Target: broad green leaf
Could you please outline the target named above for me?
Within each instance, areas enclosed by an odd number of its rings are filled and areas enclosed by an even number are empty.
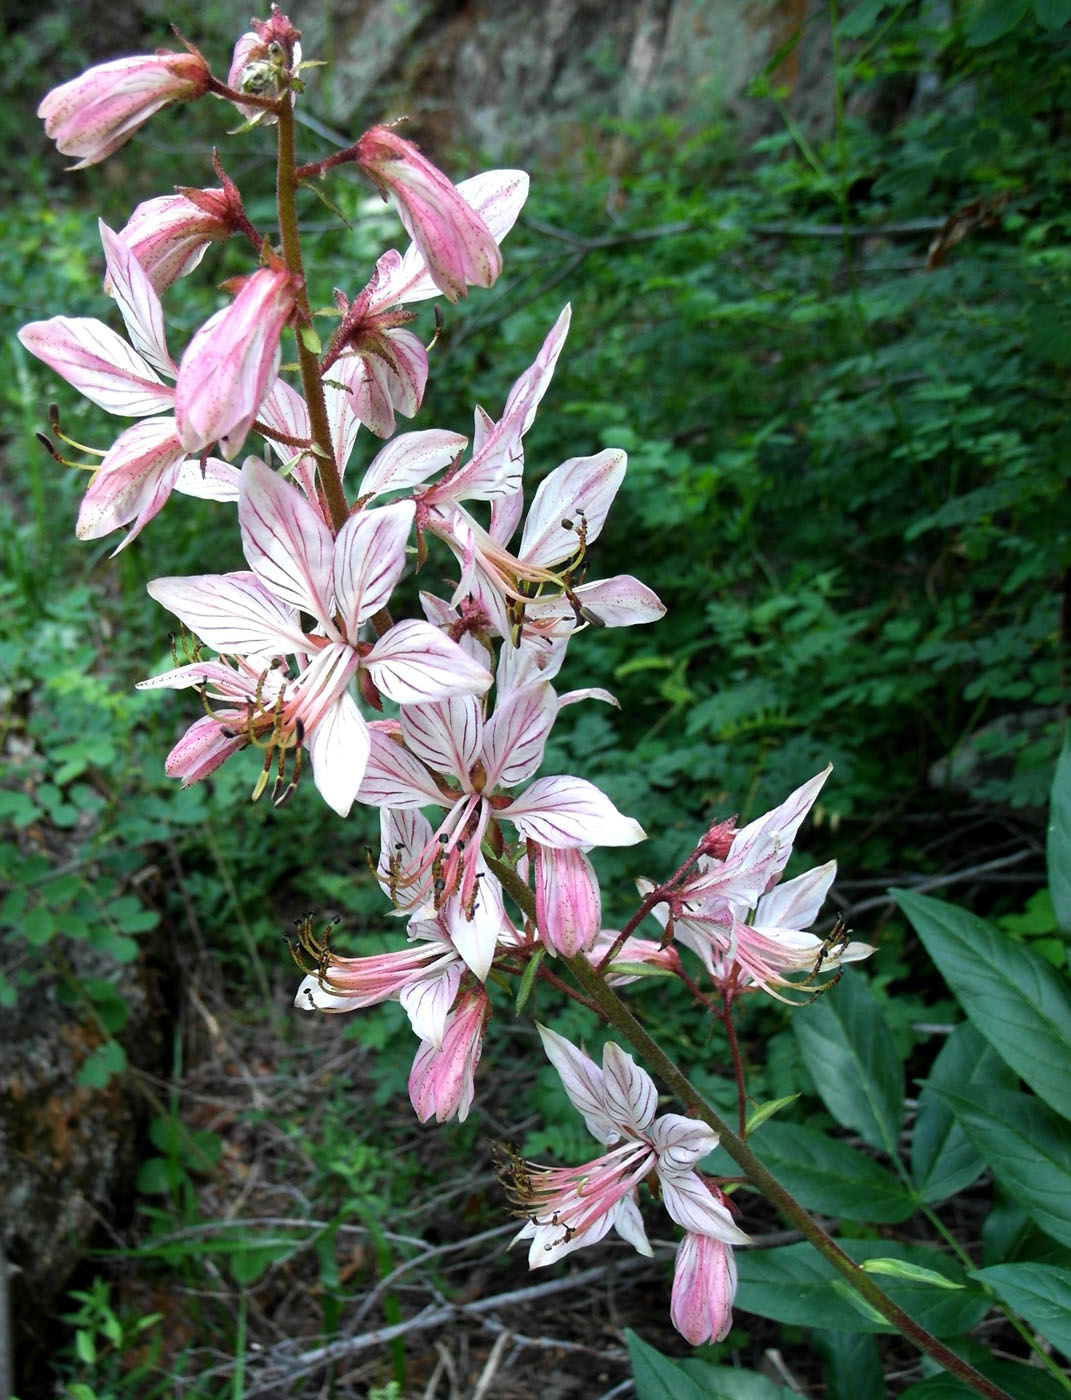
[[[1071,736],[1062,749],[1051,790],[1049,818],[1047,833],[1047,868],[1049,888],[1058,928],[1065,934],[1071,934]]]
[[[737,1250],[736,1257],[739,1279],[737,1308],[785,1323],[840,1332],[883,1332],[896,1330],[867,1318],[839,1294],[834,1284],[842,1277],[808,1242],[759,1251]],[[992,1305],[980,1288],[969,1283],[958,1263],[935,1249],[903,1245],[892,1247],[888,1240],[838,1240],[838,1244],[855,1261],[891,1256],[938,1271],[955,1282],[968,1283],[966,1288],[952,1292],[902,1280],[890,1280],[886,1292],[927,1329],[942,1337],[971,1331]]]
[[[231,1255],[230,1263],[231,1271],[236,1282],[241,1285],[247,1285],[254,1282],[274,1263],[290,1255],[294,1247],[292,1242],[284,1240],[265,1244],[257,1244],[240,1247]]]
[[[998,1181],[1043,1231],[1062,1243],[1071,1245],[1071,1138],[1066,1123],[1039,1100],[1027,1095],[993,1088],[982,1101],[957,1094],[948,1088],[940,1090]]]
[[[1025,1262],[998,1265],[973,1271],[970,1277],[993,1289],[997,1296],[1017,1313],[1044,1338],[1071,1358],[1071,1274],[1067,1269],[1038,1263]]]
[[[785,1187],[808,1209],[847,1219],[886,1223],[904,1220],[916,1210],[916,1198],[889,1172],[863,1153],[820,1132],[793,1124],[769,1123],[750,1140],[750,1146]]]
[[[694,1380],[683,1371],[678,1363],[664,1356],[630,1330],[625,1333],[632,1369],[637,1400],[711,1400],[709,1390],[701,1383]]]
[[[1046,29],[1053,30],[1064,26],[1071,22],[1071,0],[1033,0],[1034,15],[1040,25]]]
[[[968,31],[967,42],[970,47],[979,47],[989,44],[1014,29],[1030,8],[1030,0],[986,0],[977,13]]]
[[[975,1090],[982,1094],[994,1085],[1010,1089],[1016,1088],[1019,1080],[969,1022],[953,1029],[934,1062],[928,1079],[923,1083],[911,1145],[912,1174],[923,1202],[931,1204],[950,1198],[974,1182],[984,1169],[984,1163],[952,1111],[934,1090],[945,1087],[967,1094]]]
[[[860,1333],[825,1332],[818,1334],[816,1341],[826,1360],[826,1394],[829,1400],[885,1400],[886,1393],[881,1355],[876,1337],[872,1334]]]
[[[95,1088],[104,1088],[114,1075],[120,1074],[126,1069],[127,1063],[124,1049],[117,1041],[109,1040],[96,1047],[81,1066],[77,1078],[78,1085],[82,1087]]]
[[[978,1362],[976,1367],[985,1377],[995,1383],[1016,1400],[1066,1400],[1067,1392],[1052,1376],[1036,1367],[1009,1362]],[[900,1394],[899,1400],[977,1400],[977,1392],[946,1372],[911,1386]]]
[[[704,1387],[703,1394],[709,1400],[798,1400],[798,1395],[787,1387],[780,1386],[766,1377],[754,1372],[727,1366],[718,1366],[697,1357],[683,1359],[678,1365],[684,1374]]]
[[[805,1064],[827,1109],[841,1125],[856,1130],[870,1146],[894,1156],[903,1109],[903,1072],[891,1034],[862,974],[848,971],[839,984],[808,1007],[799,1009],[793,1017],[793,1026]]]
[[[893,894],[973,1024],[1021,1078],[1058,1112],[1071,1118],[1071,995],[1066,982],[1047,962],[967,911],[917,893],[893,890]]]

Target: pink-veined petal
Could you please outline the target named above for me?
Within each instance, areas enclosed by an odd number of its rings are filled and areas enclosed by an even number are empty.
[[[410,752],[436,772],[449,775],[460,783],[464,789],[471,791],[470,773],[479,755],[483,733],[481,705],[474,695],[452,697],[425,705],[403,706],[401,710],[402,732]]]
[[[361,498],[371,493],[379,494],[398,489],[408,489],[424,483],[434,473],[447,467],[464,451],[468,441],[462,434],[433,429],[400,434],[379,451],[364,474],[358,492]]]
[[[173,489],[192,497],[223,502],[238,502],[240,474],[237,468],[222,459],[210,457],[205,459],[189,458],[182,463]]]
[[[668,1170],[679,1171],[691,1170],[701,1159],[714,1151],[718,1144],[718,1135],[704,1122],[677,1114],[669,1113],[660,1116],[648,1131],[648,1137],[658,1154],[661,1165]]]
[[[306,643],[293,610],[279,602],[251,571],[230,574],[156,578],[148,583],[147,590],[154,599],[177,616],[204,643],[218,652],[269,657],[301,649]]]
[[[509,692],[496,709],[485,730],[482,755],[489,790],[501,787],[510,788],[532,776],[542,761],[545,744],[557,714],[556,696],[547,682],[538,682],[522,689]]]
[[[750,1237],[733,1223],[730,1212],[718,1201],[694,1170],[678,1173],[659,1170],[663,1203],[670,1216],[686,1230],[718,1239],[727,1244],[751,1244]]]
[[[364,511],[349,517],[339,532],[334,548],[334,590],[338,609],[345,635],[354,641],[361,624],[386,605],[405,567],[405,551],[415,512],[413,501],[403,501],[384,507]]]
[[[654,1120],[657,1110],[657,1091],[653,1081],[646,1071],[636,1064],[632,1057],[613,1042],[606,1042],[603,1055],[603,1099],[608,1116],[625,1136],[641,1138]]]
[[[143,527],[162,507],[175,484],[185,453],[176,436],[173,418],[150,418],[136,423],[123,432],[106,455],[88,487],[79,512],[76,533],[80,539],[97,539],[132,521],[134,526],[119,547],[123,548],[133,540]]]
[[[599,933],[601,925],[601,895],[598,881],[591,863],[581,851],[575,848],[555,849],[536,844],[535,897],[537,926],[540,939],[552,951],[563,956],[573,956],[590,948]]]
[[[631,845],[646,838],[640,824],[619,812],[607,796],[591,783],[579,778],[566,775],[538,779],[498,815],[513,821],[525,836],[552,847],[611,845]]]
[[[368,726],[351,695],[344,693],[337,697],[313,728],[307,739],[317,788],[327,804],[342,817],[347,816],[363,779],[370,746]]]
[[[397,624],[379,639],[364,662],[378,689],[397,704],[418,704],[456,694],[482,694],[492,683],[491,674],[486,668],[471,660],[457,644],[429,624],[416,620],[407,620]]]
[[[537,1022],[537,1026],[546,1054],[557,1071],[571,1103],[583,1117],[591,1135],[605,1145],[612,1145],[620,1136],[619,1129],[607,1112],[604,1096],[604,1078],[602,1069],[585,1053],[559,1034]]]
[[[329,529],[298,489],[281,479],[257,457],[247,457],[241,471],[238,515],[246,559],[261,581],[277,598],[314,616],[333,640],[338,634],[331,620],[333,541]]]
[[[570,459],[552,472],[540,483],[526,519],[519,556],[528,565],[550,566],[567,559],[576,551],[580,530],[584,529],[586,544],[593,542],[602,530],[609,509],[626,472],[626,454],[618,449],[607,449],[592,457]]]
[[[759,927],[768,926],[804,930],[814,923],[836,874],[837,861],[830,861],[776,887],[761,898],[757,907],[755,922]]]
[[[162,308],[159,297],[129,246],[101,220],[97,220],[107,265],[107,285],[119,308],[132,345],[157,371],[173,379],[178,371],[167,349]]]
[[[18,337],[23,346],[45,363],[93,403],[110,413],[128,417],[143,417],[171,412],[175,390],[163,383],[150,365],[120,336],[98,319],[56,316],[47,321],[32,322],[19,329]]]
[[[389,808],[417,808],[432,804],[443,805],[444,799],[433,778],[424,766],[403,747],[378,729],[371,731],[371,747],[359,796],[360,801],[371,805]]]

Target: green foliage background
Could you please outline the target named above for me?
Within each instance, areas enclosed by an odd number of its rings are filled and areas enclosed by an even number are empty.
[[[855,897],[1038,846],[1061,731],[1068,651],[1071,308],[1068,178],[1071,7],[1058,0],[967,0],[948,6],[862,1],[826,18],[835,37],[835,77],[825,132],[800,131],[772,69],[755,77],[749,103],[769,116],[763,138],[744,146],[734,124],[703,111],[599,126],[556,168],[534,170],[532,200],[506,247],[506,274],[493,292],[449,312],[420,425],[467,429],[475,401],[494,413],[567,298],[574,304],[569,347],[526,447],[528,487],[566,457],[624,446],[630,473],[591,560],[594,576],[634,571],[667,602],[668,616],[654,628],[590,632],[575,642],[564,683],[609,685],[622,708],[570,707],[555,730],[545,769],[588,776],[645,823],[648,845],[601,859],[610,918],[628,917],[632,877],[671,870],[715,816],[753,816],[830,761],[836,766],[807,844],[812,860],[838,856]],[[143,593],[152,575],[241,566],[230,516],[210,504],[176,501],[118,561],[71,536],[83,480],[52,462],[32,440],[55,396],[72,437],[104,447],[111,426],[21,351],[12,332],[26,318],[104,314],[95,214],[119,227],[137,200],[202,176],[176,157],[220,139],[209,112],[157,119],[119,177],[68,176],[14,103],[0,117],[10,152],[0,224],[0,402],[5,420],[0,649],[5,775],[0,794],[1,1005],[13,1006],[47,975],[63,977],[71,1005],[105,1034],[83,1074],[89,1087],[122,1070],[123,1004],[111,975],[160,930],[199,920],[227,977],[251,996],[284,1002],[291,972],[278,956],[280,929],[309,907],[339,909],[361,952],[383,940],[383,907],[358,854],[378,824],[357,819],[346,842],[308,784],[282,814],[244,803],[258,763],[247,754],[186,794],[162,779],[162,756],[189,717],[187,697],[140,696],[132,682],[167,664],[167,621]],[[947,1014],[951,1005],[917,943],[885,905],[875,987],[900,1051],[924,1068],[936,1053],[916,1026]],[[354,184],[337,196],[356,231],[324,226],[307,253],[322,304],[336,283],[355,291],[377,247],[395,236]],[[976,877],[974,899],[1066,974],[1068,945],[1043,897],[1040,854],[1013,887]],[[5,40],[24,105],[89,58],[76,31],[40,23]],[[756,1093],[771,1097],[814,1088],[781,1009],[755,1015]],[[213,287],[243,262],[228,248],[171,301],[173,350],[215,305]],[[403,1091],[408,1052],[387,1009],[352,1027],[381,1053],[383,1093]],[[683,1000],[662,1012],[665,1033],[692,1063],[714,1059],[705,1028]],[[146,1157],[143,1191],[176,1195],[200,1143]],[[271,158],[254,138],[232,170],[270,205]],[[165,850],[182,877],[145,894],[139,874]],[[70,944],[91,946],[101,976],[71,977]],[[561,1131],[528,1144],[539,1151],[582,1150]],[[825,1129],[831,1121],[812,1097],[796,1121]],[[316,1169],[339,1191],[338,1157],[325,1150]],[[457,153],[458,176],[479,165],[479,153]],[[178,18],[200,42],[206,16]],[[80,1299],[99,1326],[100,1293]],[[607,174],[610,149],[629,153]]]

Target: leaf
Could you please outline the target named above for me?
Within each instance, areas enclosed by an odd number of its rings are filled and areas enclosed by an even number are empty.
[[[799,1125],[770,1123],[749,1142],[761,1161],[806,1208],[847,1219],[886,1223],[903,1221],[916,1210],[916,1199],[892,1174],[864,1154],[820,1132]]]
[[[794,1325],[843,1332],[888,1332],[896,1329],[860,1314],[847,1300],[839,1296],[835,1284],[842,1281],[840,1274],[807,1242],[760,1251],[736,1251],[739,1285],[736,1303],[739,1309]],[[970,1331],[990,1309],[990,1300],[974,1285],[952,1292],[905,1280],[893,1280],[887,1288],[889,1295],[927,1329],[943,1337]],[[905,1245],[891,1247],[888,1240],[841,1240],[837,1244],[858,1264],[867,1259],[890,1256],[940,1272],[956,1282],[968,1282],[957,1263],[937,1250]]]
[[[1053,30],[1063,27],[1071,21],[1071,0],[1033,0],[1033,8],[1035,17],[1040,26],[1049,30]]]
[[[825,1357],[828,1400],[885,1400],[886,1391],[881,1357],[876,1336],[864,1333],[829,1332],[820,1334],[816,1340]]]
[[[123,1047],[116,1041],[109,1040],[101,1044],[89,1055],[80,1068],[77,1078],[78,1086],[93,1088],[104,1088],[112,1077],[121,1073],[126,1069],[127,1061]]]
[[[1022,1079],[1051,1106],[1066,1117],[1071,1116],[1071,998],[1066,984],[1050,965],[1027,948],[1013,942],[983,920],[955,906],[915,893],[897,890],[891,891],[973,1024]]]
[[[859,4],[841,19],[838,26],[839,35],[843,38],[860,38],[876,27],[880,13],[887,0],[860,0]]]
[[[754,1372],[727,1366],[718,1366],[697,1357],[686,1358],[679,1363],[679,1369],[689,1378],[699,1382],[704,1388],[703,1393],[707,1400],[798,1400],[798,1395],[787,1387],[780,1386],[766,1377]]]
[[[1022,1316],[1028,1324],[1067,1356],[1071,1357],[1071,1276],[1065,1268],[1030,1262],[1004,1264],[972,1271],[970,1277],[991,1288],[1001,1300]]]
[[[630,1357],[637,1400],[710,1400],[710,1392],[705,1386],[686,1375],[679,1365],[644,1342],[632,1330],[626,1329],[625,1335]]]
[[[1047,867],[1050,892],[1058,929],[1065,934],[1071,934],[1071,735],[1069,735],[1059,758],[1051,790],[1049,820],[1047,831]]]
[[[1057,1381],[1037,1367],[1008,1362],[982,1362],[975,1363],[979,1372],[999,1386],[1016,1400],[1066,1400],[1067,1392]],[[900,1394],[899,1400],[977,1400],[977,1392],[946,1372],[911,1386]]]
[[[911,1167],[914,1180],[923,1202],[933,1204],[949,1198],[972,1184],[984,1169],[984,1164],[967,1135],[948,1106],[934,1090],[946,1087],[963,1092],[974,1089],[983,1094],[993,1085],[1010,1089],[1017,1088],[1018,1079],[970,1023],[964,1023],[954,1029],[934,1061],[929,1077],[923,1082],[911,1145]]]
[[[982,47],[1003,36],[1015,28],[1027,12],[1031,0],[987,0],[975,17],[967,36],[968,47]]]
[[[903,1109],[903,1073],[892,1037],[863,976],[849,971],[836,988],[794,1016],[793,1026],[805,1064],[812,1077],[820,1098],[837,1122],[858,1132],[869,1145],[894,1156]]]
[[[750,1136],[759,1127],[779,1112],[783,1108],[788,1106],[799,1098],[799,1094],[795,1093],[775,1100],[770,1100],[758,1105],[748,1116],[746,1126],[746,1135]]]
[[[937,1287],[956,1289],[964,1287],[964,1285],[948,1278],[932,1269],[893,1258],[882,1257],[865,1261],[862,1266],[865,1272],[911,1280]]]
[[[1025,1094],[995,1089],[986,1094],[984,1102],[962,1096],[946,1088],[940,1091],[999,1182],[1043,1231],[1062,1243],[1071,1245],[1071,1139],[1066,1124],[1041,1101]]]

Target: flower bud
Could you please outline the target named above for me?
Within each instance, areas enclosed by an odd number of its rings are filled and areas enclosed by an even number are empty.
[[[138,205],[119,235],[133,253],[159,296],[175,280],[195,270],[211,241],[223,242],[235,230],[240,212],[225,189],[182,190],[181,192],[145,201]]]
[[[187,452],[199,452],[219,440],[228,459],[238,450],[276,376],[279,366],[281,333],[294,308],[294,282],[292,274],[281,264],[260,268],[247,279],[231,305],[215,314],[193,337],[181,361],[175,388],[175,414],[179,437]]]
[[[423,1041],[414,1060],[409,1080],[410,1099],[421,1123],[433,1117],[440,1123],[456,1115],[461,1122],[467,1117],[474,1093],[474,1074],[481,1054],[483,1028],[490,1011],[490,1003],[482,988],[465,993],[447,1020],[440,1047],[429,1041]]]
[[[46,132],[62,154],[79,157],[72,169],[80,169],[99,162],[121,147],[150,116],[171,102],[192,100],[205,94],[211,73],[205,60],[197,53],[161,51],[155,54],[123,58],[99,65],[49,92],[38,107],[37,115],[44,121]]]
[[[694,1346],[723,1340],[732,1326],[732,1307],[737,1285],[737,1273],[732,1247],[708,1235],[687,1232],[678,1248],[671,1299],[671,1319],[678,1332]]]
[[[417,246],[436,285],[453,302],[464,296],[468,285],[491,286],[501,271],[501,256],[496,242],[484,221],[438,168],[425,158],[417,147],[383,125],[369,129],[356,144],[356,161],[385,197],[392,197],[404,227]]]
[[[601,930],[601,901],[598,881],[590,862],[580,849],[554,849],[538,844],[536,848],[535,871],[535,899],[537,922],[541,941],[554,952],[563,956],[573,956],[590,947]]]

